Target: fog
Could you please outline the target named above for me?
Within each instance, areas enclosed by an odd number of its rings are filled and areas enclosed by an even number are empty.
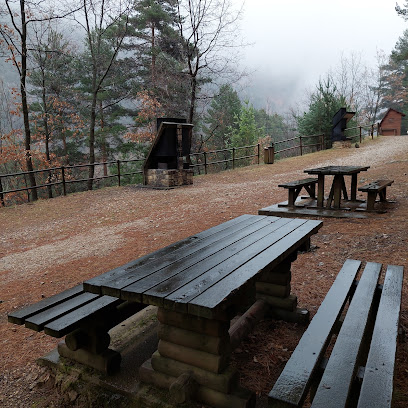
[[[257,107],[264,107],[268,104],[280,112],[288,110],[289,106],[303,100],[306,89],[312,89],[319,79],[340,62],[342,55],[346,57],[352,53],[360,54],[365,65],[375,64],[376,50],[383,50],[387,55],[391,53],[398,39],[408,27],[408,23],[398,16],[395,10],[395,1],[387,0],[329,0],[246,0],[241,24],[242,34],[245,41],[252,44],[243,49],[244,58],[242,64],[253,72],[249,86],[242,95],[247,98]],[[239,0],[233,0],[237,5],[243,2]],[[401,7],[406,2],[400,2]]]

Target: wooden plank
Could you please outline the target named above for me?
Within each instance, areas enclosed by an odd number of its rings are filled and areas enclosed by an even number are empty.
[[[223,230],[204,239],[193,242],[188,247],[167,253],[166,255],[148,264],[141,266],[126,273],[112,281],[107,282],[101,287],[102,293],[111,296],[120,297],[122,289],[130,285],[159,271],[162,275],[164,268],[177,268],[193,256],[198,255],[194,258],[193,263],[199,262],[200,259],[204,258],[204,253],[210,254],[215,245],[218,241],[222,247],[224,241],[230,237],[234,238],[240,231],[244,231],[252,225],[255,225],[255,228],[263,228],[263,222],[267,221],[267,217],[253,217],[243,222]],[[142,301],[140,296],[131,299],[137,301]],[[148,289],[152,286],[144,287],[143,291]],[[276,220],[279,218],[275,218],[270,221]],[[137,293],[141,293],[139,290]]]
[[[12,312],[8,316],[8,321],[12,323],[21,325],[25,323],[25,319],[35,314],[43,311],[67,300],[74,297],[83,292],[83,288],[81,284],[77,286],[72,288],[50,297],[42,300],[34,304],[16,311]]]
[[[348,310],[322,378],[312,404],[312,408],[339,408],[348,406],[349,393],[357,366],[357,360],[368,323],[369,316],[374,302],[374,295],[381,269],[381,264],[371,262],[367,263]]]
[[[36,331],[40,331],[44,329],[44,325],[62,316],[67,313],[72,311],[88,303],[98,297],[98,295],[89,293],[83,293],[79,295],[55,306],[48,309],[40,313],[34,315],[26,319],[25,324],[26,327]]]
[[[271,224],[274,229],[282,223],[288,222],[288,220],[283,220],[275,217],[270,220],[266,218],[239,231],[204,248],[188,257],[182,259],[150,275],[123,289],[120,296],[124,299],[136,300],[130,294],[139,294],[143,293],[144,302],[146,303],[145,295],[161,298],[172,292],[184,284],[182,277],[191,281],[193,275],[205,273],[209,269],[218,264],[228,257],[244,248],[248,245],[248,240],[255,241],[268,234]],[[125,291],[128,295],[124,295]]]
[[[323,355],[331,336],[336,322],[345,304],[347,296],[355,278],[361,266],[361,262],[357,260],[353,260],[347,259],[322,303],[302,337],[280,376],[269,394],[269,400],[283,405],[280,406],[296,407],[301,406],[307,394],[311,382],[311,378],[317,369],[319,361]]]
[[[375,406],[382,407],[391,407],[393,387],[393,379],[398,331],[398,326],[401,303],[401,296],[403,280],[403,266],[388,265],[387,272],[385,278],[380,302],[366,366],[358,404],[358,408],[370,408]]]
[[[163,305],[163,299],[177,290],[182,290],[184,293],[184,286],[196,278],[204,274],[211,269],[231,258],[235,257],[235,264],[243,263],[246,258],[246,250],[250,245],[254,245],[262,239],[281,227],[292,222],[292,220],[286,219],[279,219],[275,222],[270,222],[266,219],[255,225],[249,227],[227,240],[222,241],[216,246],[213,245],[212,249],[217,249],[213,254],[201,252],[199,262],[190,264],[189,258],[185,268],[171,269],[169,274],[151,275],[155,280],[149,279],[145,279],[123,289],[121,295],[123,299],[133,299],[132,293],[136,292],[139,293],[144,291],[143,281],[147,281],[149,285],[143,295],[143,301],[160,305]],[[258,225],[263,227],[259,229]]]
[[[298,229],[302,225],[307,223],[307,220],[295,219],[281,219],[275,223],[279,228],[270,230],[270,233],[246,246],[243,250],[228,258],[227,258],[204,274],[194,276],[194,272],[190,275],[191,279],[186,283],[178,289],[166,296],[163,304],[167,307],[173,307],[173,302],[176,310],[187,312],[189,302],[195,298],[200,294],[232,272],[273,245],[283,237]],[[225,296],[229,293],[227,285],[224,292]],[[264,268],[269,262],[263,265]]]
[[[303,186],[307,186],[311,184],[314,184],[318,182],[318,179],[316,178],[307,178],[305,179],[304,179],[288,182],[287,183],[279,184],[278,187],[289,188],[291,188]]]
[[[317,232],[322,225],[322,221],[308,220],[293,231],[284,236],[280,236],[278,241],[273,244],[235,270],[228,269],[223,275],[211,278],[211,286],[206,283],[201,286],[201,294],[197,296],[189,302],[188,309],[189,313],[210,318],[217,316],[211,310],[218,306],[234,292],[241,288],[242,285],[250,284],[250,280],[256,276],[263,268],[270,264],[278,264],[293,253],[300,246],[313,234]],[[271,235],[278,234],[279,230]],[[293,221],[300,221],[298,218]],[[209,316],[205,315],[209,312]]]
[[[112,308],[123,302],[116,298],[108,296],[103,296],[69,313],[64,316],[45,325],[44,330],[45,333],[51,336],[59,338],[69,333],[79,326],[85,320],[93,317],[104,309]]]
[[[126,273],[130,273],[137,268],[155,261],[174,251],[184,248],[199,239],[204,239],[225,229],[253,219],[252,215],[245,214],[241,216],[216,226],[180,241],[172,244],[135,260],[84,282],[83,286],[86,291],[94,293],[101,293],[101,287],[109,282],[113,281]]]
[[[375,191],[379,191],[391,185],[394,181],[395,180],[378,180],[358,188],[358,190],[364,192]]]

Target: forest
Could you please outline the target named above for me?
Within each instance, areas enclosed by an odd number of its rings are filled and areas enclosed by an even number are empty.
[[[246,45],[239,35],[239,20],[244,10],[229,0],[71,0],[66,2],[31,0],[4,0],[0,6],[0,42],[2,75],[0,81],[0,176],[25,171],[29,173],[23,178],[0,177],[0,192],[19,188],[23,185],[33,187],[61,176],[35,172],[42,169],[119,160],[142,160],[148,150],[156,131],[156,117],[183,118],[194,125],[192,153],[258,144],[267,145],[299,135],[325,134],[330,141],[332,116],[342,106],[356,113],[352,126],[377,124],[386,109],[391,107],[403,113],[408,113],[408,30],[401,35],[390,56],[378,50],[375,66],[366,64],[359,53],[343,54],[336,68],[322,75],[313,89],[305,91],[305,100],[295,106],[288,106],[285,114],[275,112],[268,106],[257,108],[240,96],[243,80],[251,76],[237,62]],[[108,175],[112,170],[109,164],[99,168],[89,165],[84,167],[86,188],[92,190],[96,171]],[[21,198],[16,192],[15,200],[35,200],[40,196],[46,196],[46,191],[31,189],[28,197]],[[407,7],[397,7],[395,12],[407,20]],[[407,132],[407,124],[403,121],[403,132]]]

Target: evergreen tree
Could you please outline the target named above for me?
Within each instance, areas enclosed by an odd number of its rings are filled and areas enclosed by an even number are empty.
[[[188,84],[188,80],[183,73],[185,66],[182,49],[183,45],[177,26],[177,14],[174,0],[141,0],[135,4],[134,9],[136,15],[130,19],[132,30],[130,34],[133,39],[132,44],[127,46],[127,50],[133,50],[135,54],[135,59],[140,82],[136,88],[137,92],[147,90],[161,105],[168,116],[180,116],[185,117],[187,108],[186,96]]]
[[[221,86],[217,95],[212,99],[211,104],[204,119],[205,124],[204,131],[205,139],[201,140],[201,145],[199,149],[204,146],[210,150],[219,149],[223,149],[230,145],[230,135],[232,131],[238,131],[238,124],[235,119],[240,115],[241,107],[241,102],[236,91],[229,85],[226,84]]]
[[[327,142],[331,141],[332,123],[333,117],[342,106],[347,108],[344,96],[338,94],[336,86],[330,77],[328,76],[326,80],[319,80],[317,88],[315,92],[311,94],[307,112],[297,118],[298,128],[299,133],[303,135],[311,135],[324,134]]]
[[[241,108],[240,112],[239,117],[236,117],[235,127],[230,127],[230,147],[239,147],[252,145],[256,144],[263,134],[262,129],[258,127],[255,118],[255,109],[250,105],[248,101],[245,101]]]

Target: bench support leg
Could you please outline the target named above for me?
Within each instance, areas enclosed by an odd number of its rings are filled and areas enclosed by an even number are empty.
[[[309,323],[309,312],[305,309],[297,308],[297,297],[291,294],[291,287],[290,283],[291,279],[291,260],[286,260],[276,267],[271,269],[266,268],[260,276],[259,281],[256,282],[256,298],[261,299],[268,303],[270,307],[268,311],[268,316],[276,319],[305,324]]]
[[[319,174],[318,177],[318,190],[317,203],[317,207],[323,207],[324,195],[324,175]]]
[[[64,341],[58,344],[58,352],[60,356],[70,359],[93,368],[108,375],[110,375],[116,372],[120,369],[121,359],[121,354],[111,349],[107,349],[100,354],[96,354],[84,349],[79,349],[75,351],[70,350],[66,345]]]
[[[168,388],[174,400],[180,399],[179,377],[188,371],[189,381],[195,385],[180,394],[185,398],[191,398],[213,407],[220,408],[228,406],[241,408],[248,407],[255,407],[255,394],[239,387],[239,376],[237,371],[230,366],[231,347],[229,333],[229,321],[207,319],[159,308],[158,312],[159,328],[159,342],[158,351],[140,368],[140,378],[142,382],[149,383],[161,388]]]
[[[367,210],[370,211],[374,210],[374,206],[377,194],[377,192],[368,191],[367,200]]]

